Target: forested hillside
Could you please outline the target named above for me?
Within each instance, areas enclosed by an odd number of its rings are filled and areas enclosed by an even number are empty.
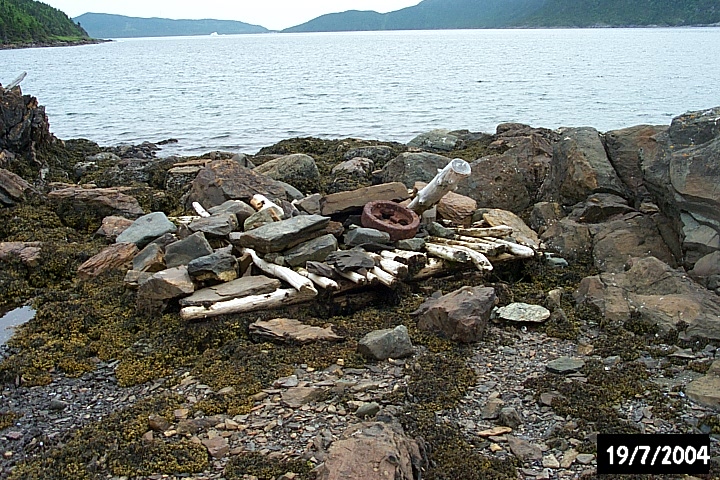
[[[79,25],[77,25],[63,12],[46,4],[32,0],[0,0],[0,44],[18,44],[40,42],[50,42],[54,40],[77,40],[89,37]]]
[[[631,26],[678,26],[720,24],[720,1],[716,0],[480,0],[424,0],[415,6],[388,13],[350,11],[342,13],[324,15],[308,22],[285,30],[289,32],[379,30],[491,28],[585,27],[608,26],[616,27]]]
[[[205,19],[193,20],[177,20],[161,18],[143,18],[101,13],[86,13],[74,19],[83,25],[90,35],[96,38],[152,37],[165,36],[208,35],[213,33],[228,34],[267,33],[267,28],[238,21]]]

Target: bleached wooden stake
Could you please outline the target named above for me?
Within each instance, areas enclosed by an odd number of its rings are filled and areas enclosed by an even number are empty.
[[[303,268],[296,269],[299,274],[309,279],[318,286],[324,289],[329,290],[336,291],[340,289],[339,284],[335,280],[312,273]]]
[[[193,202],[192,205],[194,209],[200,217],[209,217],[212,215],[198,202]]]
[[[464,160],[457,158],[449,163],[446,167],[437,174],[433,180],[418,193],[408,206],[408,208],[414,211],[419,215],[437,203],[446,194],[454,189],[459,181],[471,174],[471,166]]]
[[[7,90],[11,90],[16,87],[26,78],[27,74],[27,72],[22,72],[17,78],[8,84],[5,88]]]
[[[311,299],[318,294],[313,288],[314,294],[308,290],[301,291],[294,289],[280,289],[268,294],[250,296],[214,303],[207,307],[203,306],[191,306],[182,308],[180,312],[181,317],[185,320],[198,320],[225,314],[242,313],[281,307],[292,304],[305,302]]]
[[[289,268],[269,263],[259,257],[253,249],[248,248],[244,248],[243,253],[249,254],[252,258],[253,262],[259,269],[288,283],[300,292],[313,293],[317,296],[317,291],[314,287],[312,281]]]

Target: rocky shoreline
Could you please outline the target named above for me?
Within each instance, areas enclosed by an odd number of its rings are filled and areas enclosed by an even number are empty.
[[[423,478],[596,478],[598,433],[710,433],[711,441],[710,478],[720,478],[720,169],[720,108],[681,115],[668,126],[642,126],[602,133],[588,127],[553,131],[519,124],[500,124],[495,134],[436,130],[404,144],[353,139],[288,139],[250,156],[223,151],[192,158],[157,158],[155,144],[104,148],[84,140],[55,140],[37,98],[0,88],[0,260],[1,310],[31,302],[37,313],[0,352],[0,478],[189,478],[198,479]],[[361,222],[362,205],[381,199],[401,202],[430,182],[454,157],[468,161],[471,170],[412,239],[398,242],[369,231]],[[315,292],[307,301],[184,321],[187,307],[211,309],[215,303],[254,298],[235,283],[248,279],[267,296],[280,285]],[[322,272],[338,286],[291,287],[286,278],[259,280],[263,264]],[[435,245],[483,249],[490,268],[469,253],[442,260]],[[503,235],[472,243],[468,231],[498,232]],[[254,208],[258,193],[268,202]],[[390,251],[393,263],[379,261]],[[426,265],[412,265],[421,255]]]
[[[113,40],[98,39],[87,39],[81,39],[69,41],[59,40],[23,43],[4,43],[0,44],[0,50],[20,49],[29,48],[63,47],[98,44],[112,41]]]

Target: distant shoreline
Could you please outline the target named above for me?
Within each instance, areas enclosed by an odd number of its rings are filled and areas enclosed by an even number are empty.
[[[97,44],[109,42],[113,40],[99,39],[80,39],[82,40],[65,41],[61,40],[20,43],[0,44],[0,50],[8,50],[32,48],[64,47]]]

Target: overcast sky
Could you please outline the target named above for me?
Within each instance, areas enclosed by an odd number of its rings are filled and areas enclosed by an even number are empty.
[[[72,18],[88,12],[99,13],[108,13],[139,17],[156,17],[178,19],[199,19],[206,18],[235,20],[258,25],[274,30],[278,30],[303,23],[323,14],[351,10],[373,10],[383,13],[419,4],[421,0],[202,0],[41,0],[44,2],[63,11]]]

